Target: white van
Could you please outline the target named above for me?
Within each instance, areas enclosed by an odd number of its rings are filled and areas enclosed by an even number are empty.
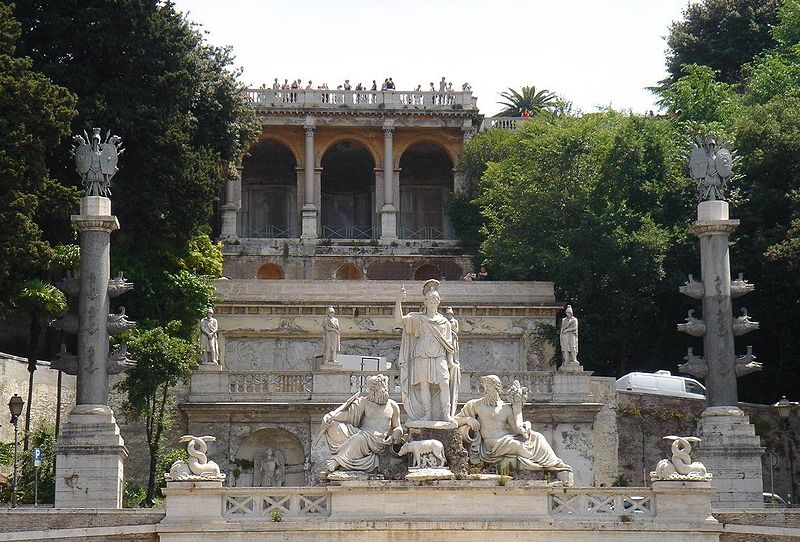
[[[696,380],[691,378],[671,375],[669,371],[661,370],[654,373],[633,372],[623,376],[616,381],[616,390],[680,397],[705,399],[705,387]]]

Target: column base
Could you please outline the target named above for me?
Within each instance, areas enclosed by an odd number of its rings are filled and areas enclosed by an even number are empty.
[[[736,407],[710,407],[705,410],[698,425],[698,436],[702,439],[698,446],[695,459],[703,463],[712,476],[711,484],[717,491],[711,499],[714,506],[727,508],[742,507],[749,508],[763,506],[763,486],[761,456],[764,451],[759,438],[755,433],[755,428],[741,410]]]
[[[394,205],[388,204],[381,209],[381,235],[380,239],[382,243],[389,244],[390,242],[398,240],[397,229],[397,209]]]
[[[116,509],[122,508],[123,486],[123,463],[128,454],[111,409],[104,405],[79,405],[74,408],[62,430],[55,447],[56,461],[56,469],[55,508],[93,508]]]
[[[314,205],[308,204],[302,208],[302,226],[301,239],[316,240],[318,237],[318,221],[317,219],[318,213],[317,209]]]
[[[225,239],[234,239],[238,237],[237,228],[237,217],[238,211],[236,206],[232,204],[226,204],[222,206],[222,221],[220,238]]]

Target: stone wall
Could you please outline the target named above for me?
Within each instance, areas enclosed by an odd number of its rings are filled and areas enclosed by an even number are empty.
[[[669,455],[669,443],[662,438],[667,435],[696,435],[698,421],[705,406],[704,400],[622,392],[618,392],[618,399],[616,409],[619,434],[619,474],[627,476],[635,487],[642,485],[647,474],[647,485],[649,485],[649,474],[659,460]],[[740,407],[749,417],[767,452],[772,451],[778,456],[779,463],[774,470],[774,491],[771,491],[770,469],[767,460],[767,453],[762,458],[763,482],[764,492],[773,492],[785,498],[790,492],[790,482],[787,440],[791,438],[795,455],[800,451],[800,417],[794,411],[789,418],[789,432],[784,430],[784,422],[772,406],[740,403]],[[794,456],[794,475],[796,484],[800,484],[800,456]]]
[[[8,402],[15,393],[27,401],[29,374],[27,370],[27,360],[21,357],[0,353],[0,410],[3,422],[0,426],[0,442],[13,442],[13,426],[8,422]],[[44,422],[54,424],[57,399],[57,382],[58,372],[49,368],[49,363],[40,361],[37,370],[34,375],[34,399],[32,407],[32,419],[31,428],[35,430]],[[68,414],[75,404],[76,377],[62,374],[62,397],[61,420],[65,421]],[[25,423],[25,410],[19,421],[19,428],[21,433]]]

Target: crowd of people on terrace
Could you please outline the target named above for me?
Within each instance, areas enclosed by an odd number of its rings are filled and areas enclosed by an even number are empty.
[[[335,91],[355,91],[352,99],[355,104],[365,104],[378,103],[378,96],[369,92],[386,91],[393,91],[397,89],[392,77],[387,77],[382,84],[378,85],[377,80],[373,80],[371,86],[364,85],[360,82],[353,86],[348,78],[342,84],[338,84],[334,92],[324,92],[331,90],[326,82],[316,86],[311,79],[304,85],[301,77],[291,81],[285,78],[283,83],[279,83],[279,78],[275,78],[271,87],[276,99],[285,103],[294,103],[298,101],[298,90],[310,90],[323,91],[320,97],[321,103],[339,103],[343,104],[352,98],[346,98],[342,92]],[[430,82],[427,92],[438,93],[429,98],[430,102],[436,105],[450,105],[455,103],[455,93],[452,82],[448,82],[444,76],[438,84],[438,90],[434,83]],[[413,92],[403,95],[403,100],[409,105],[424,105],[424,101],[422,85],[417,85]],[[464,82],[461,87],[462,92],[472,91],[469,83]],[[261,90],[267,90],[267,85],[262,83]],[[260,96],[254,99],[262,100]]]

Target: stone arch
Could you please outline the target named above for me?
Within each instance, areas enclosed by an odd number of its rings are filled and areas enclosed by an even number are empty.
[[[347,262],[338,268],[334,277],[338,280],[361,280],[364,278],[364,274],[362,270],[352,262]]]
[[[242,206],[240,212],[240,236],[247,238],[286,238],[295,236],[299,220],[297,213],[297,157],[291,146],[274,137],[265,137],[250,147],[248,154],[242,161],[242,177],[241,190]]]
[[[417,268],[414,273],[414,280],[422,280],[435,279],[440,280],[443,278],[443,274],[439,267],[430,263],[426,263]]]
[[[322,147],[318,149],[315,158],[315,165],[317,168],[322,167],[322,162],[323,158],[328,151],[343,142],[348,141],[356,142],[366,150],[371,155],[373,163],[377,165],[380,163],[381,157],[373,146],[373,142],[361,135],[353,133],[339,133]]]
[[[322,168],[320,189],[321,195],[321,237],[329,239],[369,239],[374,237],[375,212],[374,208],[375,194],[375,159],[369,148],[359,141],[351,138],[341,138],[336,144],[329,146],[322,156],[320,163]]]
[[[447,212],[447,204],[454,188],[453,160],[447,149],[439,144],[426,141],[418,141],[406,148],[400,158],[399,201],[398,230],[401,238],[415,240],[448,239],[452,238],[452,229]]]
[[[299,150],[296,143],[280,134],[274,133],[262,133],[261,137],[249,148],[253,148],[263,142],[270,141],[285,147],[290,151],[297,165],[303,164],[302,147]]]
[[[439,149],[448,156],[454,168],[458,161],[458,151],[451,146],[443,144],[441,141],[430,137],[418,137],[405,142],[405,144],[394,148],[394,167],[399,168],[401,167],[400,163],[404,154],[411,148],[418,145],[429,145]]]
[[[302,443],[293,435],[284,429],[269,427],[254,431],[244,439],[236,451],[235,460],[243,460],[240,474],[236,479],[237,486],[252,487],[254,478],[254,463],[258,454],[265,452],[267,448],[280,451],[285,461],[285,481],[284,486],[289,487],[306,485],[306,477],[305,466],[306,454]]]
[[[258,270],[256,278],[261,279],[285,279],[284,269],[279,265],[271,262],[267,262],[262,265]]]

